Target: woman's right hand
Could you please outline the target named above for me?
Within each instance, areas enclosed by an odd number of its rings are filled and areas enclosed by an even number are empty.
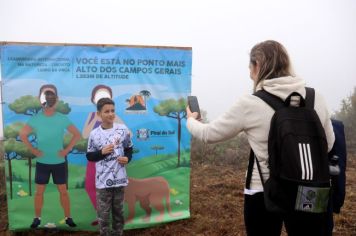
[[[186,107],[187,119],[191,117],[192,118],[196,120],[197,120],[199,114],[197,113],[199,112],[191,112],[190,107],[189,109],[189,105]]]

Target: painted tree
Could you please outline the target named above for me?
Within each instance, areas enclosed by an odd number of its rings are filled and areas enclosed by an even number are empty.
[[[4,148],[5,158],[8,162],[9,175],[10,183],[10,197],[12,198],[13,195],[12,190],[12,160],[16,160],[23,159],[27,157],[28,158],[29,170],[29,192],[30,196],[32,195],[31,186],[31,169],[32,159],[35,157],[26,147],[20,140],[19,137],[19,132],[25,124],[21,122],[16,122],[4,128],[4,135],[6,139],[4,143]],[[30,135],[29,139],[30,141],[34,141],[35,140],[35,136],[34,135]]]
[[[23,128],[25,124],[22,122],[15,122],[5,127],[4,132],[4,136],[8,139],[12,138],[16,140],[17,141],[21,141],[19,137],[19,133],[22,128]],[[34,138],[36,137],[31,135],[30,138],[30,142],[32,142]]]
[[[36,115],[42,108],[42,107],[38,98],[34,96],[28,95],[24,95],[26,96],[22,96],[14,101],[13,103],[9,104],[9,108],[17,114],[21,114],[25,115],[30,116]],[[65,103],[61,100],[59,100],[57,105],[56,110],[57,111],[61,113],[66,114],[70,113],[71,110],[68,104],[69,103]]]
[[[133,154],[139,153],[141,151],[139,149],[135,148],[133,148]]]
[[[73,148],[70,152],[72,154],[85,154],[87,150],[87,147],[88,139],[85,139],[81,137],[79,141],[75,144]],[[64,137],[64,141],[63,142],[64,146],[68,146],[72,137],[73,136],[69,133],[66,133]]]
[[[8,168],[10,175],[9,173],[10,185],[10,198],[12,199],[13,195],[12,184],[12,160],[19,160],[24,158],[27,157],[29,161],[29,169],[31,169],[31,161],[34,157],[34,156],[27,148],[22,142],[18,141],[14,138],[9,138],[4,141],[4,150],[5,158],[8,162]],[[30,196],[32,195],[31,186],[31,171],[29,171],[29,192]]]
[[[155,150],[155,156],[157,156],[158,150],[163,150],[164,148],[164,146],[159,145],[155,145],[150,147],[152,148],[150,149]]]
[[[148,98],[152,95],[151,94],[148,90],[141,90],[139,94],[144,97],[145,107],[147,110],[147,103],[146,103]]]
[[[154,108],[154,112],[161,116],[167,116],[165,117],[176,119],[178,124],[178,136],[177,134],[178,142],[178,149],[177,154],[178,152],[178,158],[177,167],[181,166],[180,165],[180,151],[181,131],[181,120],[185,118],[186,118],[186,108],[187,104],[186,99],[182,98],[181,98],[177,100],[171,99],[165,100],[161,102],[156,106]]]
[[[13,103],[9,104],[9,108],[17,114],[21,114],[25,115],[32,116],[38,113],[42,108],[40,102],[38,98],[30,95],[25,95],[27,96],[23,96],[18,99],[16,99]]]

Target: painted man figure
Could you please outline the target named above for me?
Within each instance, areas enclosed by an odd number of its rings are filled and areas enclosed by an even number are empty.
[[[49,84],[41,87],[39,95],[43,110],[36,115],[30,118],[27,123],[20,132],[20,138],[29,149],[36,157],[36,172],[35,176],[36,190],[34,199],[35,213],[35,217],[30,227],[37,228],[41,223],[41,213],[43,205],[44,193],[47,184],[52,174],[53,183],[57,185],[58,190],[60,194],[60,202],[64,211],[65,221],[71,228],[76,226],[70,214],[70,201],[68,192],[66,187],[67,173],[65,158],[80,138],[80,134],[77,129],[66,116],[60,113],[56,112],[56,106],[58,101],[57,90],[55,86]],[[66,130],[73,135],[68,145],[64,148],[63,142],[64,136]],[[27,138],[30,134],[36,134],[37,145],[35,148]]]

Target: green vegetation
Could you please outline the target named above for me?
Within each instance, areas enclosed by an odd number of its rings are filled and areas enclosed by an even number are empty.
[[[345,132],[348,151],[349,152],[353,154],[356,154],[356,87],[354,87],[353,92],[351,95],[341,101],[341,107],[340,111],[336,112],[335,113],[334,118],[338,119],[343,121],[345,128]]]

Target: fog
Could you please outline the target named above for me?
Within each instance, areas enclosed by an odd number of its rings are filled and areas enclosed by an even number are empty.
[[[192,47],[193,53],[192,82],[192,94],[197,95],[202,109],[207,111],[210,121],[230,107],[235,99],[244,94],[252,92],[252,82],[249,78],[248,64],[250,48],[257,43],[269,39],[277,40],[286,47],[290,55],[296,74],[304,78],[309,86],[314,87],[323,94],[332,111],[339,110],[341,100],[350,95],[355,85],[356,77],[356,26],[356,0],[309,0],[287,1],[280,0],[218,1],[159,0],[141,1],[136,0],[124,1],[119,0],[93,1],[78,0],[74,1],[16,0],[0,0],[0,41],[108,44],[112,44]]]

